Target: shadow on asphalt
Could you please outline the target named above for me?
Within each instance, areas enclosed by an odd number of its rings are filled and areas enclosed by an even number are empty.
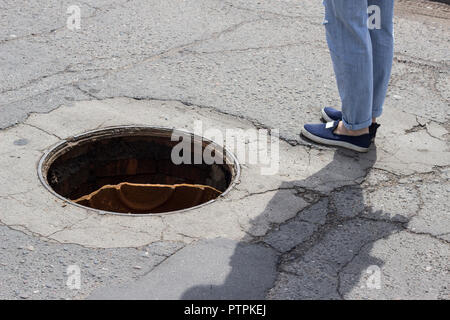
[[[398,225],[379,222],[378,220],[393,219],[381,211],[374,212],[371,208],[366,206],[361,185],[351,186],[351,204],[347,209],[361,208],[367,212],[370,219],[363,219],[338,216],[332,202],[328,202],[326,222],[322,225],[307,239],[294,248],[281,255],[278,251],[278,263],[275,258],[273,274],[258,274],[250,260],[248,239],[239,242],[229,262],[231,269],[223,285],[204,285],[192,287],[184,292],[181,299],[302,299],[341,299],[356,286],[360,287],[360,278],[368,273],[374,265],[381,269],[384,262],[377,258],[373,257],[369,254],[375,240],[386,237],[399,230]],[[333,161],[315,174],[300,182],[299,185],[308,186],[321,177],[333,176],[336,171],[344,167],[348,161],[348,152],[337,149],[334,155]],[[372,147],[369,153],[359,158],[358,164],[363,168],[367,168],[367,173],[372,168],[377,159],[376,148]],[[358,253],[358,262],[351,265],[350,272],[351,276],[345,275],[345,279],[338,280],[340,271],[355,258],[355,253]],[[257,228],[264,216],[272,207],[270,202],[263,213],[251,222],[253,228]],[[284,277],[280,277],[280,263],[293,263]],[[275,203],[280,207],[280,199],[283,195],[278,192],[271,201]],[[285,234],[277,235],[280,239],[292,237],[292,230]],[[269,289],[274,286],[277,281],[279,289],[267,296]],[[266,257],[258,257],[258,261],[271,260],[269,249]],[[316,203],[325,198],[331,199],[330,194],[320,196]],[[280,188],[292,186],[291,182],[282,184]],[[265,290],[260,290],[261,283],[266,285]],[[251,287],[259,287],[258,293]],[[306,208],[297,214],[299,216]]]

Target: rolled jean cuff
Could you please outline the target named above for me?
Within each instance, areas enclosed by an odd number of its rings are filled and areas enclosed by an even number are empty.
[[[382,112],[382,109],[378,109],[380,110],[373,110],[372,112],[372,116],[373,118],[377,118],[381,116]]]
[[[358,130],[362,129],[367,128],[371,125],[372,122],[372,118],[368,119],[368,120],[361,123],[355,124],[350,124],[344,119],[342,119],[344,125],[347,129],[352,130]]]

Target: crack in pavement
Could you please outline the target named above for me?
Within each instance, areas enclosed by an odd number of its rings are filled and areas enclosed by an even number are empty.
[[[85,81],[93,80],[105,77],[111,74],[134,67],[147,62],[167,57],[181,52],[188,48],[204,42],[216,39],[224,34],[233,32],[243,26],[262,20],[270,20],[272,19],[260,18],[257,19],[245,20],[230,26],[222,30],[212,33],[209,37],[194,40],[188,43],[182,44],[162,51],[158,53],[145,56],[139,61],[134,62],[111,70],[105,69],[98,69],[106,73],[88,78],[77,80],[63,84],[60,84],[56,87],[51,88],[39,93],[40,94],[59,88],[63,86],[72,85]],[[68,70],[73,65],[69,64],[64,69],[52,74],[44,75],[31,80],[19,87],[4,90],[0,92],[2,94],[19,90],[53,76],[68,73],[80,73],[87,70],[78,71]],[[17,100],[9,103],[19,102]],[[81,90],[79,86],[76,87]],[[88,95],[94,97],[96,96]]]
[[[63,25],[52,29],[50,29],[50,30],[38,33],[33,33],[12,38],[0,40],[0,45],[11,42],[21,40],[32,38],[45,37],[49,35],[55,34],[67,28],[66,24]],[[112,5],[107,5],[103,8],[99,7],[96,7],[84,1],[78,1],[81,3],[93,9],[94,9],[94,13],[88,16],[83,16],[83,19],[89,20],[98,16],[98,12],[100,12],[104,10],[113,9],[116,4],[116,3],[110,4]],[[134,0],[127,0],[126,3],[127,3]]]
[[[54,235],[67,230],[71,230],[72,228],[73,227],[78,224],[89,219],[90,217],[91,216],[87,213],[88,214],[86,217],[82,218],[77,221],[58,230],[46,235],[45,237],[48,239],[53,239],[52,236],[54,236]]]
[[[302,41],[304,42],[293,43],[289,43],[285,44],[268,46],[256,47],[251,47],[231,49],[226,49],[215,51],[202,51],[186,50],[187,52],[192,54],[195,55],[206,55],[226,53],[237,52],[243,52],[263,50],[274,49],[280,49],[285,48],[298,47],[304,45],[308,43],[308,41]],[[322,49],[326,48],[325,46],[317,44],[313,45],[309,44],[309,48],[310,47],[318,49]]]
[[[386,239],[391,236],[401,232],[401,230],[398,230],[374,240],[370,241],[360,246],[360,247],[353,255],[342,267],[338,269],[336,273],[336,277],[337,283],[336,290],[338,294],[342,300],[345,300],[345,297],[343,293],[341,288],[342,286],[342,275],[341,277],[342,272],[346,269],[346,267],[352,263],[356,257],[358,257],[365,247],[371,245],[376,242],[383,239]]]
[[[356,186],[378,190],[384,186],[396,184],[401,179],[429,175],[436,175],[441,168],[449,168],[450,166],[439,167],[435,166],[431,171],[422,173],[415,172],[407,175],[403,175],[384,169],[378,168],[366,169],[364,174],[357,178],[337,181],[351,184],[335,188],[325,194],[307,188],[304,195],[297,195],[307,201],[304,197],[310,200],[308,206],[296,212],[295,216],[280,223],[271,223],[266,233],[262,236],[255,237],[249,233],[246,227],[239,223],[241,230],[245,232],[250,242],[263,244],[278,252],[277,272],[298,275],[287,270],[283,270],[282,265],[289,259],[299,259],[309,250],[318,244],[333,228],[337,228],[340,224],[358,219],[363,220],[388,223],[400,228],[395,234],[403,231],[416,235],[426,235],[445,244],[449,244],[446,240],[438,237],[450,233],[435,234],[424,232],[418,232],[408,229],[407,223],[398,222],[387,219],[377,219],[363,216],[361,211],[354,217],[345,219],[333,216],[337,211],[331,196],[335,192]],[[293,46],[300,46],[304,43],[290,43],[278,46],[256,47],[205,52],[190,50],[195,46],[206,41],[218,39],[223,34],[233,32],[246,25],[262,21],[272,21],[284,19],[300,19],[310,24],[317,24],[313,18],[301,16],[292,16],[264,10],[239,7],[227,1],[228,7],[257,14],[259,18],[247,19],[212,34],[205,38],[197,39],[187,43],[164,50],[158,53],[139,56],[140,60],[116,69],[95,69],[90,71],[102,73],[48,89],[38,94],[18,101],[32,100],[37,96],[47,93],[54,94],[57,89],[70,87],[95,100],[104,100],[94,91],[83,89],[82,85],[88,81],[101,78],[139,65],[149,61],[155,61],[179,54],[189,53],[196,54],[211,54],[229,52],[242,52],[258,50],[275,49]],[[264,241],[265,237],[272,231],[294,220],[295,219],[319,226],[311,235],[298,245],[286,252],[280,251]],[[440,100],[445,101],[445,97],[438,87],[439,73],[443,72],[447,73],[448,63],[441,61],[437,62],[418,58],[396,52],[395,63],[410,65],[429,73],[431,78],[427,83]],[[255,127],[270,130],[271,128],[248,116],[236,115],[240,111],[232,112],[224,112],[215,107],[195,104],[183,99],[162,99],[151,97],[141,97],[132,95],[127,98],[138,100],[172,101],[181,103],[187,108],[204,108],[216,113],[233,116],[247,121]],[[4,90],[0,94],[17,91],[27,88],[55,76],[69,74],[76,74],[86,71],[85,64],[79,62],[76,66],[84,69],[79,71],[70,70],[75,66],[70,64],[60,71],[33,79],[17,88]],[[301,218],[301,213],[324,199],[329,200],[324,224],[310,222]],[[0,221],[1,224],[10,228],[22,232],[27,235],[32,234],[40,239],[54,235],[65,230],[71,230],[89,218],[88,216],[45,236],[36,234],[28,230],[25,226],[18,224],[8,226]],[[362,244],[345,265],[339,269],[336,275],[338,282],[336,291],[341,298],[345,298],[342,289],[342,276],[345,268],[367,247],[384,237]],[[311,144],[305,144],[301,141],[280,137],[282,141],[286,142],[292,147],[301,147],[308,151],[308,167],[313,163],[311,150],[323,151],[332,149]],[[417,125],[405,130],[406,134],[425,130],[430,137],[443,141],[447,141],[432,135],[429,131],[427,123],[441,124],[433,119],[423,125],[416,116]],[[391,174],[386,181],[378,182],[374,185],[370,184],[368,180],[368,173],[376,170]],[[299,191],[301,187],[293,187],[285,188],[281,187],[258,192],[250,192],[236,200],[241,200],[254,196],[284,190]],[[164,226],[159,235],[160,241],[165,241],[163,236],[171,230],[171,226],[161,217]],[[412,217],[419,215],[424,205],[424,200],[422,192],[418,192],[419,198],[418,208]],[[60,108],[62,104],[46,112],[28,112],[24,121],[32,114],[44,114]],[[165,260],[186,246],[186,245],[173,252],[146,273],[150,273]],[[1,195],[0,198],[8,197],[21,202],[13,196],[23,195],[25,192],[8,195]],[[196,241],[201,239],[181,233],[174,234]],[[61,138],[38,127],[25,123],[29,126],[34,127],[61,140]],[[406,72],[395,79],[405,79],[412,74]],[[106,8],[100,8],[90,5],[95,10],[94,14],[98,14]],[[61,244],[77,244],[75,243],[63,243],[52,239],[49,241]],[[56,33],[54,32],[42,33],[42,37]],[[136,231],[129,227],[123,225],[124,229]],[[406,165],[415,162],[411,162],[399,161]],[[143,234],[150,234],[144,230],[138,230]],[[415,191],[420,191],[420,186],[415,186]],[[96,61],[104,58],[96,58],[90,61]],[[29,35],[27,37],[35,37],[41,35]],[[397,151],[392,154],[385,152],[396,157]],[[128,1],[122,5],[126,5],[132,1]],[[441,183],[446,181],[440,178]],[[13,40],[24,39],[22,37]],[[313,194],[309,198],[308,193]]]
[[[28,123],[24,123],[22,124],[36,129],[46,134],[54,137],[58,139],[58,140],[62,140],[62,138],[53,133],[51,133],[47,131],[46,130],[32,124]]]
[[[337,212],[333,202],[329,199],[334,192],[345,189],[354,187],[355,185],[337,187],[331,191],[326,195],[322,195],[320,199],[309,206],[299,211],[296,216],[282,223],[278,224],[273,228],[279,228],[283,225],[288,224],[291,220],[299,219],[298,217],[302,212],[307,210],[321,199],[328,199],[328,205],[325,223],[321,225],[308,237],[299,244],[287,251],[283,252],[271,246],[279,255],[279,259],[277,265],[277,272],[279,276],[283,272],[297,277],[301,275],[287,269],[283,266],[290,261],[300,259],[310,250],[320,243],[329,232],[346,223],[353,221],[359,221],[382,222],[395,226],[395,231],[389,233],[381,237],[378,237],[362,244],[356,252],[352,251],[353,255],[344,265],[339,268],[336,274],[337,286],[336,290],[341,299],[345,298],[341,288],[342,279],[341,274],[345,269],[362,251],[367,246],[398,233],[405,232],[414,235],[422,235],[427,236],[445,245],[449,245],[449,241],[439,238],[439,236],[428,232],[417,232],[408,228],[409,221],[415,216],[419,215],[423,209],[424,201],[418,185],[414,187],[418,192],[420,200],[416,212],[405,222],[382,218],[375,218],[364,216],[363,213],[366,209],[362,210],[353,217],[340,217],[335,214],[330,214]],[[428,178],[428,181],[434,181],[439,174],[435,171],[439,169],[434,167],[432,171],[425,173],[416,173],[405,175],[400,175],[392,174],[395,178],[391,177],[381,183],[377,183],[371,186],[376,190],[395,184],[399,184],[399,181],[403,179],[410,179],[415,177]],[[368,172],[365,179],[358,184],[367,190],[367,186],[363,186],[366,183]],[[269,231],[264,236],[258,237],[257,242],[263,242]],[[390,172],[386,170],[372,168],[367,171],[375,171]],[[272,289],[277,286],[278,280],[273,285]],[[329,261],[321,261],[324,263],[336,263]]]

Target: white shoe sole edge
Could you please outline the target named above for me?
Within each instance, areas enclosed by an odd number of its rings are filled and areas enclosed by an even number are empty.
[[[303,128],[301,132],[304,136],[313,141],[321,144],[328,145],[337,146],[353,150],[353,151],[362,152],[368,152],[370,148],[365,148],[356,146],[350,143],[341,141],[335,141],[322,138],[314,135],[309,132],[305,129]]]
[[[337,121],[332,119],[326,114],[326,113],[324,109],[324,107],[321,111],[322,117],[326,122],[330,122]]]

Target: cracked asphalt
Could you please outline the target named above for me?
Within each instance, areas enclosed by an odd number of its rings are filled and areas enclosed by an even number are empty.
[[[280,129],[280,137],[291,149],[307,153],[306,166],[311,174],[305,178],[297,178],[288,168],[279,174],[279,183],[265,186],[262,179],[249,186],[237,186],[235,195],[230,193],[229,216],[245,210],[232,202],[236,201],[257,208],[259,203],[267,203],[258,215],[238,219],[242,237],[201,237],[202,231],[191,226],[171,240],[163,239],[134,247],[104,248],[84,245],[76,239],[68,243],[32,231],[20,222],[0,221],[0,299],[206,299],[450,299],[450,213],[448,209],[450,165],[449,135],[450,125],[450,57],[449,53],[450,5],[420,0],[397,0],[395,20],[396,47],[392,77],[376,146],[365,156],[312,144],[298,136],[303,123],[317,121],[324,105],[340,105],[322,24],[323,8],[320,1],[192,0],[101,0],[69,1],[5,0],[0,5],[0,134],[15,130],[22,124],[40,134],[61,139],[43,125],[32,122],[32,115],[51,115],[66,106],[82,111],[84,101],[102,102],[125,98],[130,105],[141,103],[177,104],[177,108],[191,111],[214,112],[246,121],[257,127]],[[66,27],[67,7],[77,4],[81,10],[81,29],[72,31]],[[69,265],[78,265],[81,271],[81,288],[73,291],[67,285]],[[17,195],[5,187],[0,192],[0,199],[26,198],[27,192]],[[20,155],[0,150],[0,161]],[[15,147],[27,148],[27,139],[14,140]],[[89,120],[89,114],[80,114],[79,127]],[[14,207],[0,207],[0,217],[6,217],[5,211]],[[0,176],[1,186],[11,184]]]

